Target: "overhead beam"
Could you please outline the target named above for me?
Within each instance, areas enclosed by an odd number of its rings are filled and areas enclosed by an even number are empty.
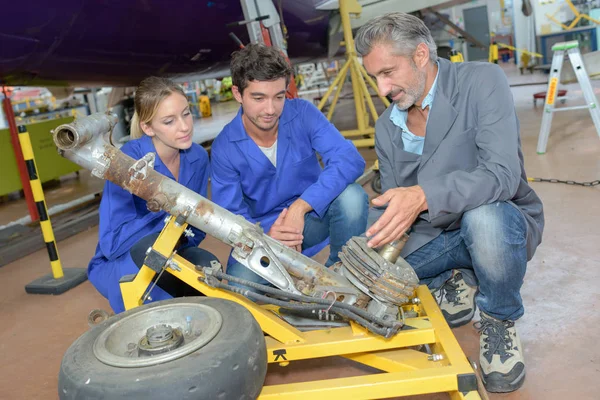
[[[352,29],[356,29],[363,25],[373,18],[391,12],[401,12],[410,13],[431,8],[436,10],[449,8],[458,5],[466,3],[471,0],[429,0],[411,1],[389,0],[357,0],[363,9],[360,15],[353,16],[351,23]],[[339,0],[325,0],[315,5],[318,10],[335,10],[339,9]],[[332,15],[330,26],[336,26],[339,15]]]
[[[431,8],[428,8],[424,10],[435,15],[443,22],[451,27],[455,30],[467,41],[472,44],[485,50],[489,49],[489,44],[485,44],[480,41],[470,34],[462,29],[437,11]]]

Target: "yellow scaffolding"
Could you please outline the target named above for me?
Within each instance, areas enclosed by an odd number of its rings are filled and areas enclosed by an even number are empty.
[[[121,287],[125,308],[130,309],[143,304],[150,292],[153,278],[158,273],[170,273],[207,296],[233,301],[243,306],[251,312],[266,334],[268,362],[286,366],[298,360],[336,356],[340,356],[383,371],[367,375],[307,382],[264,386],[259,398],[283,400],[296,399],[371,399],[447,392],[451,399],[481,399],[477,390],[477,376],[452,333],[435,301],[426,286],[420,286],[412,303],[401,307],[405,315],[412,311],[412,317],[406,318],[404,328],[394,337],[387,339],[372,333],[352,322],[347,326],[302,332],[281,318],[278,307],[271,305],[259,305],[238,294],[209,286],[203,281],[205,277],[202,269],[196,267],[172,251],[187,227],[186,223],[178,224],[172,215],[151,249],[167,260],[160,272],[144,265],[136,276],[123,277]],[[431,354],[417,350],[426,347],[431,349]]]
[[[356,147],[374,147],[375,122],[378,116],[368,88],[367,83],[373,88],[386,107],[391,103],[384,97],[379,95],[376,83],[371,79],[358,59],[355,47],[350,19],[352,15],[359,15],[363,10],[356,0],[339,0],[340,14],[344,36],[344,44],[346,48],[346,61],[318,105],[319,110],[323,110],[335,88],[335,93],[326,119],[331,120],[349,71],[351,79],[358,129],[341,131],[343,137],[352,137],[363,136],[363,138],[352,140]],[[370,126],[369,111],[374,124]],[[369,113],[365,105],[365,101],[368,107]]]
[[[555,18],[555,14],[560,10],[557,9],[554,14],[550,15],[549,14],[545,14],[548,19],[562,27],[565,30],[570,30],[574,28],[581,19],[585,19],[596,24],[600,25],[600,21],[590,17],[589,15],[581,13],[579,11],[573,4],[571,0],[565,0],[567,4],[573,13],[576,18],[571,22],[568,26],[562,23]]]

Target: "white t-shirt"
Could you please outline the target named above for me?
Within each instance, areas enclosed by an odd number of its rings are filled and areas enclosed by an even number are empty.
[[[260,149],[276,168],[277,150],[277,140],[276,140],[271,147],[266,147],[258,146]]]

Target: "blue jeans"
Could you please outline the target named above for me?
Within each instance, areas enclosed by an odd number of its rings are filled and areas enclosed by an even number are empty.
[[[330,255],[325,265],[329,267],[340,260],[338,254],[343,246],[351,237],[362,235],[366,230],[368,211],[368,197],[362,186],[354,183],[348,186],[330,205],[326,213],[322,219],[312,213],[306,213],[305,218],[305,224],[303,232],[304,240],[302,244],[302,250],[306,250],[323,242],[329,237],[330,245]],[[270,285],[270,283],[240,263],[234,260],[227,268],[227,274],[240,278],[265,285]],[[232,283],[232,286],[241,286]]]
[[[439,288],[451,277],[453,269],[460,270],[466,283],[473,287],[480,286],[474,301],[480,310],[497,319],[514,321],[522,316],[524,312],[520,291],[526,270],[527,260],[527,227],[525,218],[516,207],[507,202],[498,202],[488,205],[484,205],[463,214],[460,229],[442,232],[439,236],[406,257],[406,261],[413,267],[421,281],[432,289]]]

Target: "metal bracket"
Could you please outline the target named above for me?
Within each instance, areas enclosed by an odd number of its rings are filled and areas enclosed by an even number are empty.
[[[178,215],[177,216],[175,220],[175,225],[179,227],[180,226],[187,222],[187,220],[192,211],[190,207],[187,207],[184,211],[184,212]],[[186,236],[188,236],[187,233]]]
[[[475,373],[469,373],[465,374],[458,374],[457,377],[458,391],[465,393],[477,390],[477,379]]]
[[[176,226],[180,226],[182,225],[186,222],[187,218],[186,216],[180,214],[176,217],[175,224]]]
[[[180,268],[177,262],[173,260],[173,256],[172,256],[167,260],[166,267],[169,268],[170,268],[176,271],[181,271],[181,266]]]
[[[262,238],[262,234],[253,230],[245,229],[236,242],[247,242],[248,238],[253,243],[253,247],[245,246],[236,246],[232,254],[233,258],[254,272],[282,290],[297,294],[302,294],[295,286],[294,282],[287,271],[266,241]]]
[[[222,266],[220,262],[215,260],[211,260],[210,264],[212,269],[216,271],[222,271]]]
[[[152,248],[144,260],[144,264],[150,268],[157,273],[160,273],[169,260],[169,259]]]
[[[136,275],[137,274],[129,274],[123,276],[119,279],[119,283],[131,282],[135,279]]]
[[[184,233],[185,237],[191,237],[191,238],[195,237],[195,235],[192,230],[191,228],[186,228],[188,229],[185,229]]]
[[[111,158],[107,156],[104,151],[93,150],[92,152],[93,156],[97,158],[98,162],[96,166],[92,169],[91,174],[101,179],[104,179],[104,175],[110,166]],[[65,150],[66,153],[70,152],[70,150]]]
[[[172,259],[176,255],[177,251],[173,251],[172,255],[168,259],[159,253],[152,249],[146,259],[151,256],[157,258],[161,258],[166,260],[162,265],[159,271],[147,264],[144,264],[158,273],[157,277],[142,297],[142,304],[147,300],[152,300],[150,294],[162,276],[162,275],[167,268],[170,268],[176,271],[181,271],[181,268],[176,261]]]
[[[145,155],[140,159],[133,164],[129,169],[130,178],[130,182],[135,179],[143,180],[147,177],[148,169],[153,169],[155,160],[155,154],[150,152]]]
[[[241,262],[240,259],[246,259],[251,253],[255,245],[253,241],[243,234],[243,232],[236,231],[232,229],[229,234],[227,238],[233,248],[233,258]]]

